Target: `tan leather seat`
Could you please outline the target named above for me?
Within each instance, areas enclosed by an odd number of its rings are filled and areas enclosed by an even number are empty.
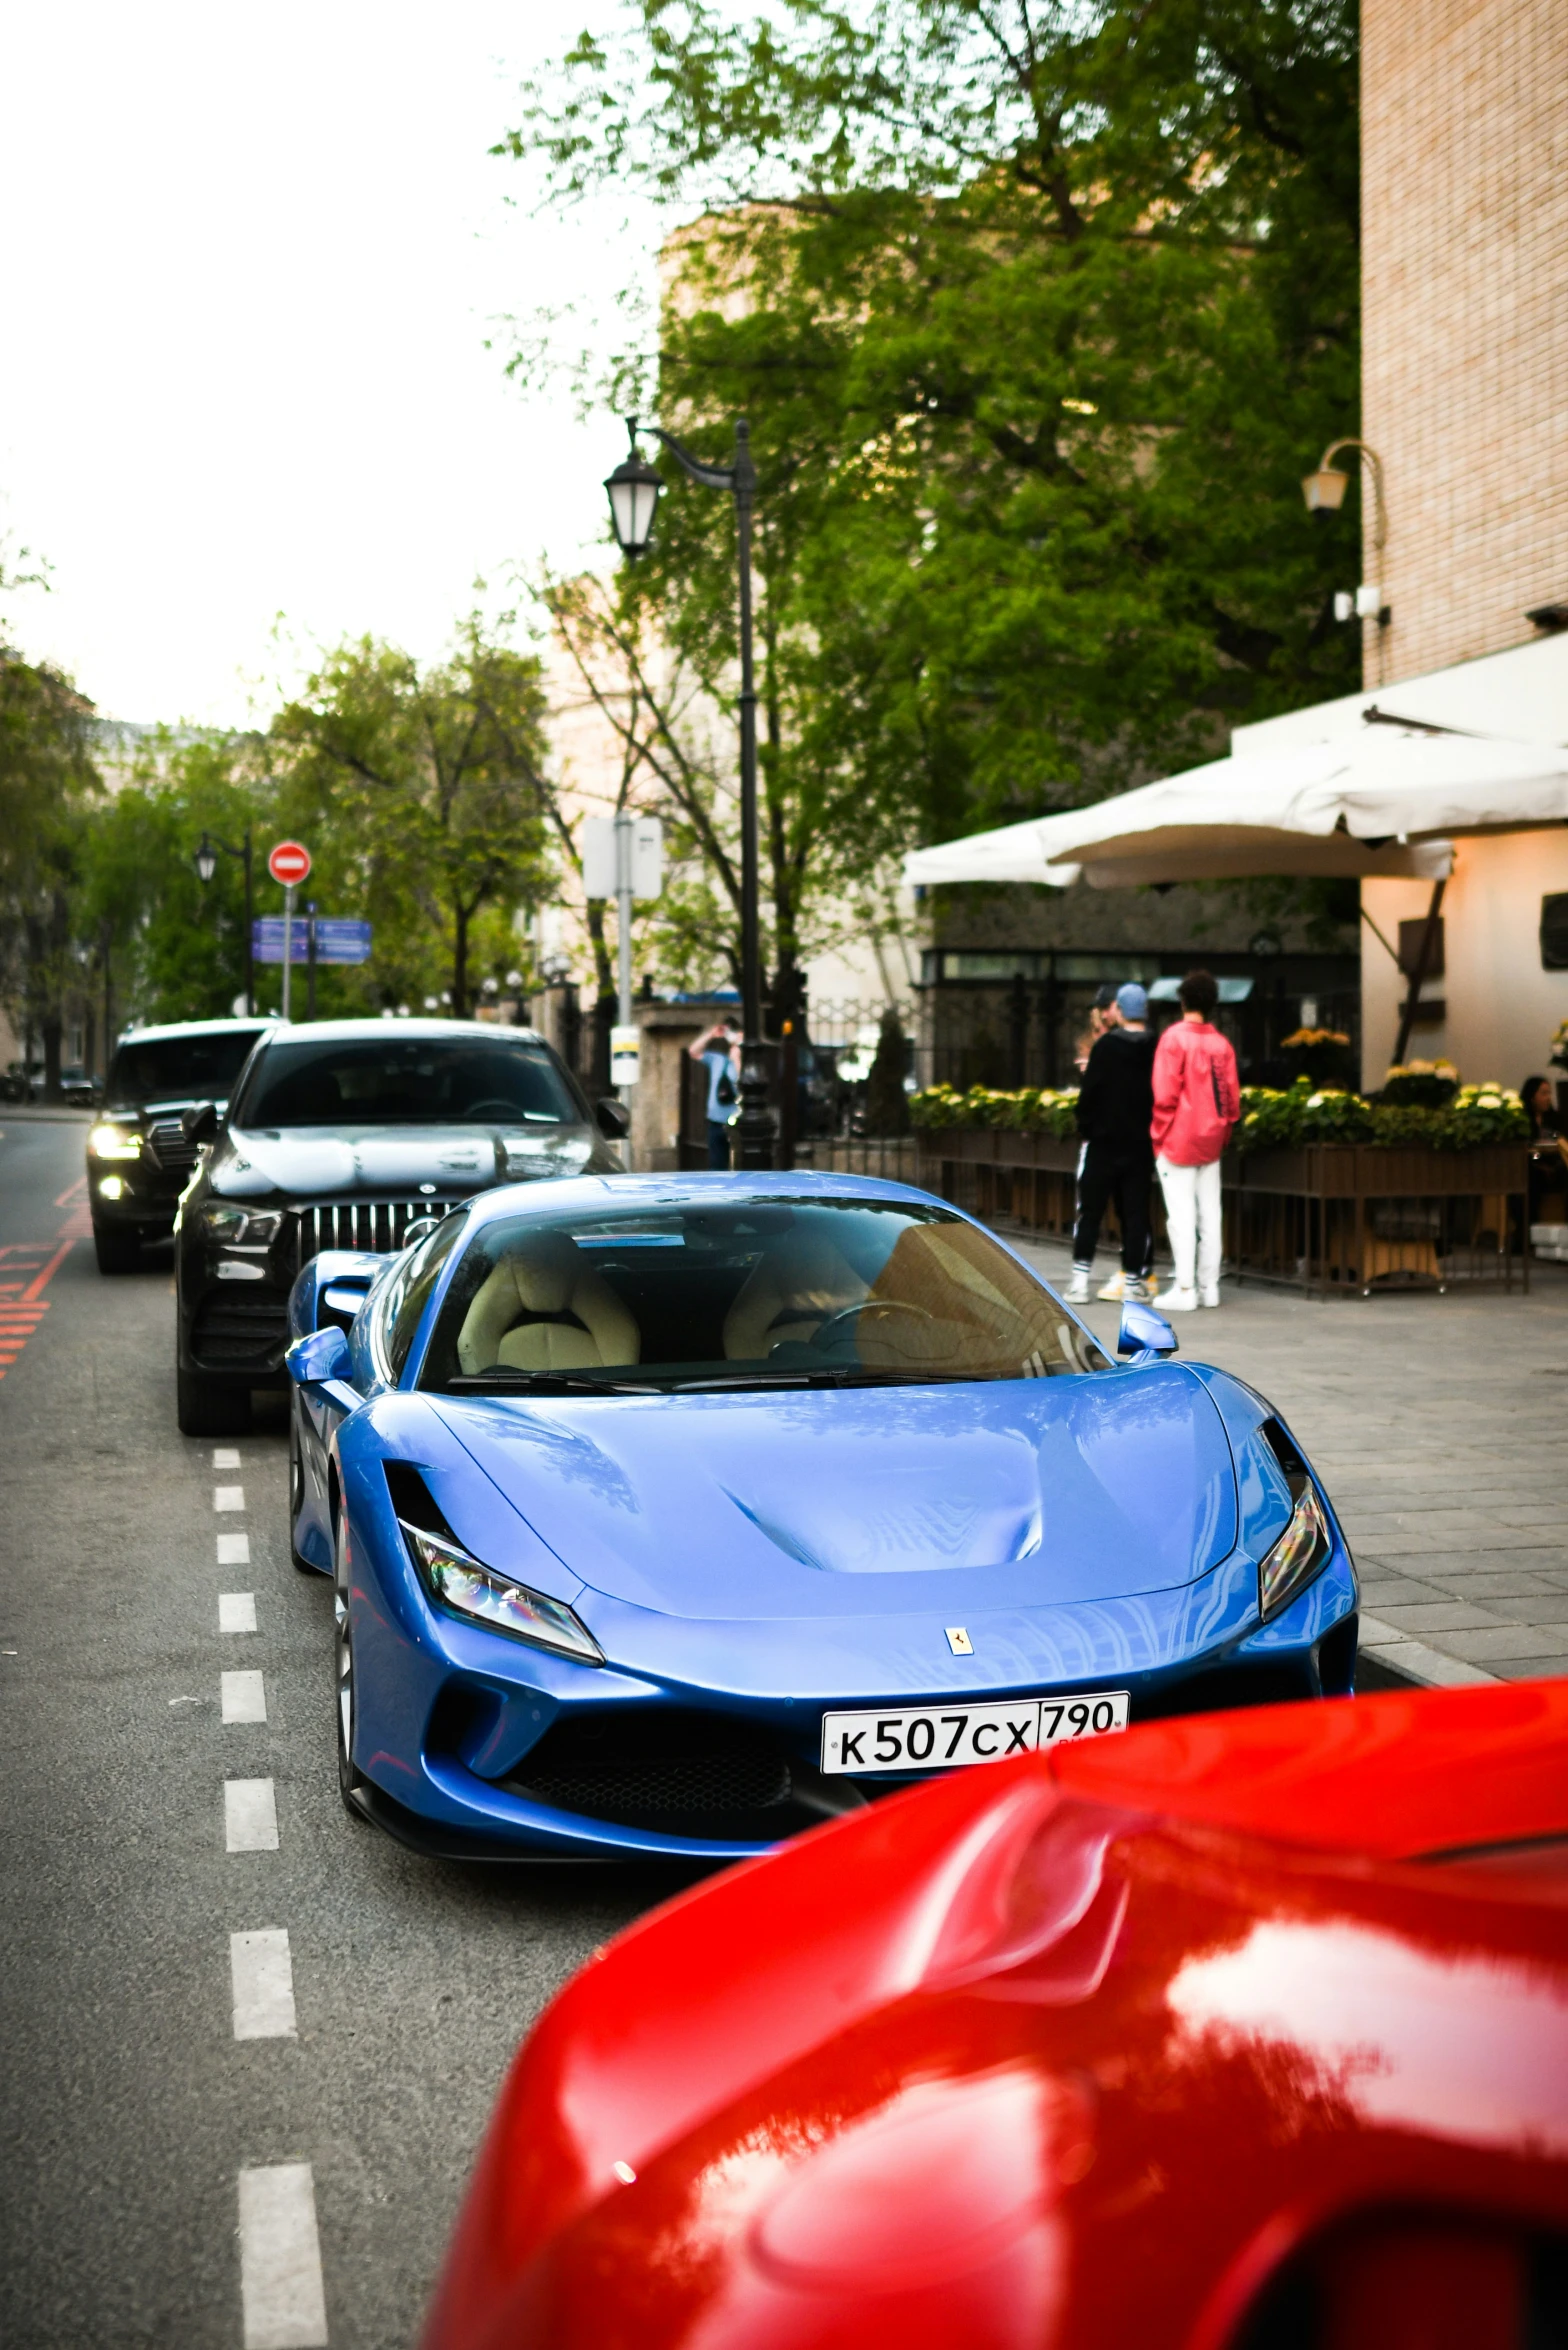
[[[810,1341],[828,1317],[867,1298],[867,1286],[832,1242],[808,1231],[794,1230],[770,1247],[749,1275],[728,1313],[723,1331],[726,1360],[764,1361],[772,1347],[783,1341]]]
[[[636,1365],[640,1357],[640,1333],[635,1319],[567,1234],[541,1233],[528,1239],[497,1264],[473,1299],[459,1335],[456,1352],[463,1372],[472,1374],[498,1366],[523,1370],[551,1371]],[[576,1323],[534,1317],[573,1315]]]

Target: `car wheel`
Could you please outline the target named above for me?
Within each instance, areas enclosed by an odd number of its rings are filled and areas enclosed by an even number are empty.
[[[298,1405],[291,1402],[290,1413],[289,1477],[289,1545],[291,1561],[295,1569],[302,1574],[314,1576],[320,1572],[295,1546],[294,1535],[303,1501],[304,1474],[298,1423]]]
[[[181,1433],[190,1437],[246,1433],[251,1426],[251,1402],[249,1389],[228,1385],[177,1367],[177,1423]]]
[[[97,1267],[102,1274],[110,1275],[131,1272],[138,1269],[140,1262],[140,1236],[134,1229],[116,1229],[93,1224],[93,1238]]]
[[[363,1802],[363,1781],[352,1761],[355,1715],[355,1681],[345,1534],[341,1518],[334,1532],[334,1645],[336,1730],[339,1786],[343,1804],[355,1821],[364,1824],[367,1816]]]

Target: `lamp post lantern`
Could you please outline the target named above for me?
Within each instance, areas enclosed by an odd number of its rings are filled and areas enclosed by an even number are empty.
[[[205,887],[214,879],[219,851],[240,860],[243,866],[245,889],[245,1001],[247,1016],[255,1016],[253,882],[252,828],[246,827],[242,844],[238,848],[204,830],[193,860],[200,881]]]
[[[702,486],[732,493],[736,509],[740,675],[739,708],[742,848],[741,935],[743,1044],[736,1159],[740,1169],[767,1169],[773,1166],[776,1122],[767,1101],[768,1083],[762,1059],[756,722],[751,575],[751,534],[757,479],[749,445],[749,422],[741,417],[735,421],[735,454],[730,466],[709,465],[693,456],[673,435],[654,425],[646,428],[669,449],[688,476]],[[628,418],[629,455],[606,480],[613,525],[621,550],[632,560],[645,551],[652,534],[662,479],[637,451],[638,419]]]

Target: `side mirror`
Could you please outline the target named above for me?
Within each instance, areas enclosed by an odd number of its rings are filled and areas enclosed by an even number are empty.
[[[595,1118],[601,1133],[608,1139],[622,1139],[629,1133],[631,1122],[630,1111],[617,1099],[607,1097],[599,1100],[595,1108]]]
[[[219,1120],[216,1104],[209,1100],[195,1103],[182,1113],[180,1121],[181,1131],[185,1140],[198,1146],[211,1142],[218,1132]]]
[[[285,1366],[291,1379],[298,1385],[314,1385],[347,1378],[351,1360],[348,1340],[342,1328],[332,1325],[307,1334],[293,1343],[284,1355]]]
[[[1179,1346],[1170,1323],[1147,1304],[1135,1301],[1123,1304],[1120,1322],[1117,1350],[1119,1356],[1147,1360],[1174,1354]]]

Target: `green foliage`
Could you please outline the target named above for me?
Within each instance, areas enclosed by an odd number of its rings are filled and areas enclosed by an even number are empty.
[[[919,1130],[931,1131],[967,1127],[977,1127],[1044,1134],[1068,1142],[1076,1138],[1077,1091],[1027,1088],[1006,1090],[976,1086],[963,1093],[946,1084],[937,1084],[908,1097],[910,1121]]]
[[[805,0],[742,27],[704,5],[640,0],[622,43],[581,41],[508,143],[559,197],[630,180],[702,217],[675,241],[660,329],[658,412],[708,457],[727,454],[729,417],[748,414],[760,473],[757,552],[765,844],[780,961],[794,957],[813,893],[869,886],[898,845],[1093,797],[1215,748],[1223,725],[1350,689],[1357,681],[1354,633],[1332,627],[1329,597],[1356,562],[1355,512],[1315,530],[1301,505],[1299,477],[1358,413],[1356,63],[1352,0],[1170,0],[1162,7],[1028,0],[1011,26],[967,0],[873,0],[847,9]],[[719,697],[734,694],[734,526],[728,502],[691,489],[672,467],[655,545],[629,585]],[[625,406],[650,389],[630,368],[614,388]]]
[[[459,1018],[471,1012],[484,962],[504,968],[517,952],[508,927],[514,908],[537,897],[546,883],[547,828],[553,803],[543,780],[543,694],[539,661],[488,638],[477,619],[468,622],[448,662],[423,673],[409,655],[369,638],[340,647],[273,721],[267,740],[279,820],[306,840],[317,863],[310,886],[324,910],[367,916],[375,928],[375,959],[361,985],[387,1007],[445,995]]]
[[[47,664],[31,664],[0,644],[0,993],[20,1027],[41,1037],[51,1083],[58,1077],[64,1005],[79,977],[72,916],[90,810],[100,784],[92,756],[92,706],[63,674]],[[0,575],[0,585],[17,585],[16,578]]]
[[[1382,1148],[1423,1148],[1454,1150],[1497,1142],[1528,1141],[1528,1120],[1518,1100],[1494,1086],[1462,1086],[1447,1106],[1375,1103],[1350,1093],[1314,1089],[1305,1078],[1285,1092],[1261,1088],[1242,1088],[1242,1117],[1235,1141],[1242,1151],[1299,1147],[1312,1142],[1366,1142]]]

